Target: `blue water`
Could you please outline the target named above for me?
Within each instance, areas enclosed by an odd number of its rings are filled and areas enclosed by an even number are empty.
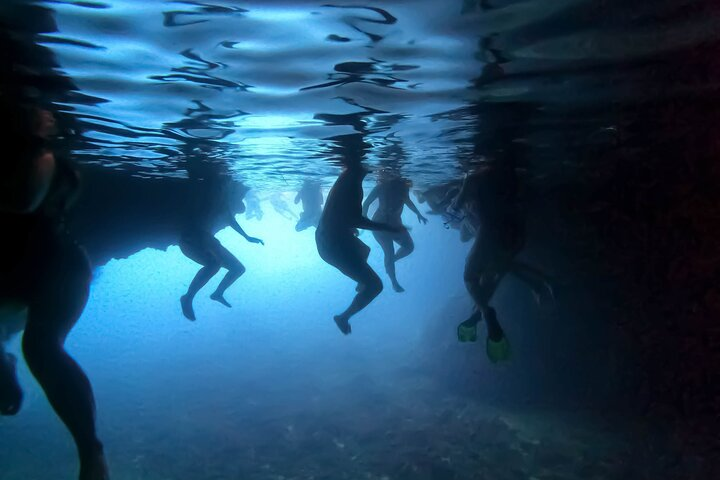
[[[229,292],[230,310],[206,298],[215,282],[202,290],[195,303],[198,322],[191,323],[181,316],[178,300],[198,267],[173,246],[166,251],[147,249],[123,260],[114,260],[97,270],[88,307],[66,344],[92,380],[98,406],[99,428],[114,479],[426,478],[430,479],[519,478],[535,474],[565,474],[570,478],[600,478],[628,470],[628,427],[586,413],[530,404],[503,408],[493,391],[517,380],[539,358],[530,323],[544,321],[525,289],[508,280],[495,299],[516,352],[516,361],[503,367],[491,366],[479,345],[459,345],[454,338],[454,324],[472,311],[461,278],[467,248],[434,216],[427,226],[412,227],[417,251],[398,265],[398,276],[408,292],[399,295],[388,289],[353,321],[353,335],[342,338],[331,319],[354,295],[354,284],[319,259],[314,250],[314,230],[296,233],[292,222],[274,212],[267,201],[263,221],[243,221],[247,231],[267,240],[265,247],[248,244],[228,228],[217,237],[246,264],[247,272]],[[2,437],[9,440],[0,451],[3,480],[67,478],[76,469],[74,446],[24,365],[19,376],[27,395],[21,415],[1,422]],[[381,273],[382,259],[369,232],[360,237],[374,248],[369,263]],[[469,396],[462,383],[481,387]],[[596,476],[575,476],[582,468]],[[19,354],[17,340],[8,349]],[[415,219],[406,215],[405,222],[412,226]]]
[[[292,200],[304,179],[319,178],[325,195],[338,175],[339,150],[330,137],[358,132],[366,143],[365,164],[398,169],[414,183],[413,191],[461,177],[495,138],[533,150],[521,167],[525,183],[549,188],[578,173],[580,167],[564,156],[579,144],[611,147],[618,130],[601,107],[612,102],[650,100],[660,94],[660,87],[639,88],[627,66],[718,38],[720,16],[687,14],[672,23],[668,19],[692,2],[661,0],[603,10],[603,2],[581,0],[490,1],[494,8],[483,11],[479,1],[393,0],[380,2],[234,1],[57,1],[24,2],[49,8],[57,28],[47,28],[35,39],[56,57],[49,74],[69,78],[74,85],[51,98],[64,126],[68,153],[92,179],[106,174],[160,181],[189,177],[185,162],[193,146],[205,140],[207,160],[225,165],[234,179],[253,189],[266,215],[260,220],[237,216],[247,233],[265,240],[266,246],[249,244],[228,228],[216,237],[246,265],[247,273],[226,293],[232,310],[209,300],[220,274],[200,292],[195,303],[196,323],[182,317],[179,300],[199,266],[182,254],[174,239],[156,250],[141,242],[119,251],[109,262],[96,266],[89,303],[66,345],[91,378],[97,402],[99,431],[114,480],[406,480],[540,480],[656,478],[669,463],[654,426],[599,405],[618,387],[612,382],[618,360],[610,343],[610,318],[601,318],[593,296],[576,296],[574,278],[564,275],[579,263],[572,253],[556,247],[553,206],[533,197],[529,246],[520,256],[560,279],[556,309],[536,306],[528,289],[511,277],[503,282],[493,301],[514,348],[511,363],[491,365],[481,344],[458,344],[454,328],[473,311],[462,278],[468,247],[436,214],[423,226],[406,210],[403,219],[415,241],[416,251],[397,265],[405,294],[393,293],[385,275],[380,248],[368,231],[360,236],[372,249],[369,262],[386,283],[383,293],[353,320],[353,334],[343,338],[331,319],[353,298],[355,284],[318,258],[313,228],[297,233],[294,220],[276,213],[268,198],[278,194],[299,214]],[[0,419],[0,480],[74,478],[77,467],[73,442],[22,362],[18,365],[26,401],[18,417]],[[479,46],[487,38],[508,57],[502,81],[478,81],[494,58]],[[690,88],[679,84],[661,88],[664,95]],[[7,348],[20,356],[17,336]],[[377,178],[372,173],[365,182],[366,194]]]

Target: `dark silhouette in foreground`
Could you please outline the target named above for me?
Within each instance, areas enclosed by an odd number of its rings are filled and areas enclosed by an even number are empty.
[[[458,326],[458,337],[461,342],[473,342],[477,340],[477,325],[483,319],[487,322],[488,334],[486,345],[488,357],[494,362],[505,360],[510,356],[510,345],[497,318],[495,309],[490,306],[490,301],[506,273],[512,273],[530,286],[538,301],[545,294],[552,296],[552,289],[542,273],[538,270],[515,260],[516,255],[522,250],[525,244],[524,226],[517,207],[517,177],[513,167],[491,160],[466,176],[451,209],[476,218],[472,223],[478,225],[474,243],[467,257],[464,275],[465,286],[476,304],[476,311]]]
[[[106,480],[108,476],[103,447],[96,434],[94,398],[89,380],[64,347],[65,339],[83,311],[87,301],[91,275],[89,263],[84,252],[63,227],[62,215],[73,199],[79,182],[76,172],[67,163],[56,157],[46,143],[55,130],[55,119],[49,111],[29,106],[22,107],[2,105],[3,118],[13,118],[13,126],[3,132],[7,154],[3,163],[0,179],[0,222],[4,228],[0,242],[0,323],[2,330],[1,344],[20,331],[25,320],[22,348],[27,365],[44,391],[52,407],[71,433],[78,450],[81,480]],[[19,411],[23,395],[16,377],[16,358],[0,348],[0,414],[13,415]]]
[[[295,229],[299,232],[313,226],[317,227],[322,213],[322,206],[324,201],[320,183],[316,180],[309,179],[304,181],[303,185],[296,195],[294,202],[296,204],[302,202],[303,210],[297,223]]]
[[[182,295],[180,301],[183,314],[186,318],[193,321],[196,319],[193,306],[193,301],[196,295],[222,267],[228,271],[214,292],[210,295],[211,299],[228,307],[232,306],[224,297],[225,291],[245,272],[245,268],[241,262],[215,238],[214,234],[229,225],[249,242],[263,244],[263,240],[247,235],[234,217],[246,210],[243,201],[244,192],[241,187],[233,189],[232,183],[214,172],[196,183],[196,201],[192,203],[180,240],[180,248],[184,255],[202,266],[191,282],[186,293]]]
[[[363,204],[363,216],[367,216],[369,208],[376,199],[379,205],[373,216],[374,221],[391,225],[399,231],[393,233],[382,231],[374,231],[373,235],[384,251],[384,263],[386,271],[391,280],[395,292],[405,292],[404,288],[399,283],[396,276],[395,262],[411,254],[414,250],[414,243],[407,228],[403,225],[401,216],[405,206],[409,207],[417,216],[419,222],[426,224],[427,220],[419,211],[411,199],[410,194],[409,181],[389,171],[381,171],[376,187],[371,191]],[[398,244],[400,248],[396,252],[394,244]]]
[[[362,182],[368,171],[359,162],[347,164],[330,191],[316,231],[316,241],[318,252],[322,259],[339,270],[357,283],[357,293],[350,305],[345,311],[334,317],[335,322],[343,334],[351,334],[350,318],[363,309],[376,297],[380,294],[383,288],[382,282],[377,273],[366,263],[371,249],[358,238],[357,229],[363,229],[396,233],[399,229],[390,225],[370,220],[362,215],[362,205],[363,193]]]

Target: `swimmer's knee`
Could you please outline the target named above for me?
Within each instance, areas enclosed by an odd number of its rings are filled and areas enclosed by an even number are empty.
[[[212,261],[207,263],[202,267],[205,269],[209,272],[212,272],[213,275],[217,273],[220,270],[221,266],[220,262],[214,261]]]
[[[413,243],[412,241],[403,246],[403,247],[406,251],[408,255],[414,252],[415,248],[414,241]]]
[[[227,269],[229,273],[232,273],[238,275],[242,275],[246,270],[245,266],[241,262],[235,258],[231,258],[225,260],[222,266]]]
[[[381,280],[378,276],[374,276],[369,282],[365,284],[365,293],[370,296],[375,297],[379,295],[382,291],[384,287]]]
[[[51,339],[48,334],[33,333],[26,331],[22,339],[22,351],[27,364],[34,376],[38,377],[42,376],[44,372],[48,371],[55,362],[48,357],[52,356],[53,352],[61,350],[61,339]]]

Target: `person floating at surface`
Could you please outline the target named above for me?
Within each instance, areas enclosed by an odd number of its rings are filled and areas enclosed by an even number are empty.
[[[231,308],[231,304],[224,297],[225,291],[245,272],[245,268],[241,262],[215,238],[214,233],[227,226],[231,227],[249,242],[265,245],[261,239],[249,236],[236,221],[235,215],[246,211],[242,198],[245,192],[233,191],[231,182],[223,180],[220,175],[211,175],[202,181],[197,182],[198,198],[193,204],[180,240],[180,248],[184,255],[202,266],[191,282],[186,293],[180,299],[183,316],[192,321],[196,320],[192,302],[196,295],[221,268],[227,269],[227,273],[214,292],[210,295],[211,299]]]
[[[91,276],[90,264],[82,248],[77,245],[64,228],[62,216],[75,194],[80,181],[76,171],[47,147],[48,139],[55,131],[55,119],[49,111],[40,108],[2,105],[3,118],[13,118],[12,127],[2,133],[7,153],[2,163],[3,174],[0,178],[0,223],[3,227],[3,234],[0,238],[0,305],[5,341],[22,327],[17,325],[18,317],[26,317],[22,346],[24,357],[30,370],[44,391],[52,407],[71,433],[77,448],[80,465],[79,480],[105,480],[109,478],[102,445],[96,434],[95,403],[90,382],[80,367],[64,348],[65,339],[83,311],[87,301]],[[16,358],[0,348],[0,414],[11,415],[17,413],[21,406],[22,394],[15,373]]]
[[[415,190],[415,194],[419,203],[426,204],[430,209],[427,213],[434,215],[445,215],[453,200],[459,192],[462,184],[462,180],[454,180],[449,182],[430,187],[423,190]]]
[[[367,262],[370,251],[369,247],[357,237],[357,229],[362,229],[397,233],[399,229],[388,224],[372,221],[362,215],[362,205],[363,193],[362,182],[368,171],[358,162],[347,165],[329,192],[316,232],[316,243],[319,255],[327,263],[333,266],[357,283],[357,293],[350,305],[345,311],[333,318],[342,334],[351,334],[350,318],[366,307],[369,303],[381,293],[383,286],[380,278]]]
[[[449,182],[431,187],[423,191],[416,190],[415,193],[419,203],[424,204],[426,203],[430,209],[429,214],[441,216],[446,229],[457,229],[460,233],[460,239],[464,243],[475,237],[477,226],[473,224],[474,217],[464,215],[457,212],[452,212],[450,208],[453,200],[458,194],[462,185],[462,180]]]
[[[295,205],[302,201],[303,210],[297,223],[295,229],[299,232],[313,226],[317,227],[322,211],[323,200],[324,201],[320,183],[317,180],[309,179],[304,181],[303,185],[297,194],[294,201]]]
[[[550,283],[539,270],[514,259],[525,245],[524,226],[517,208],[518,181],[514,168],[491,158],[484,165],[465,177],[460,192],[453,202],[451,209],[457,211],[462,209],[477,227],[475,239],[467,258],[464,274],[465,286],[476,304],[476,312],[458,326],[458,337],[461,342],[477,340],[477,324],[484,318],[488,327],[488,336],[486,344],[488,357],[494,362],[509,359],[510,346],[496,315],[496,311],[488,304],[506,273],[511,273],[530,286],[538,304],[544,292],[554,297]]]
[[[274,192],[269,198],[271,204],[274,210],[284,218],[293,221],[298,219],[297,215],[289,206],[283,194],[279,192]]]
[[[419,211],[410,197],[409,181],[389,171],[381,171],[376,187],[372,190],[363,204],[362,215],[366,216],[371,205],[376,199],[380,203],[373,217],[374,221],[394,226],[398,232],[392,233],[385,231],[374,231],[373,235],[381,247],[384,253],[384,262],[386,271],[391,280],[395,292],[405,292],[404,288],[399,283],[396,276],[395,262],[411,254],[414,249],[414,243],[407,228],[403,225],[401,216],[405,206],[409,207],[417,216],[419,222],[426,224],[427,220]],[[396,242],[400,248],[395,252]]]
[[[483,318],[486,322],[488,330],[487,345],[487,354],[493,362],[509,358],[509,345],[495,312],[489,303],[500,281],[509,269],[516,254],[523,248],[524,242],[523,228],[516,210],[517,180],[514,170],[509,166],[500,165],[493,159],[466,176],[458,196],[454,199],[451,209],[457,211],[464,209],[466,216],[474,216],[479,224],[473,245],[466,260],[464,279],[466,287],[475,303],[476,312],[458,326],[458,336],[461,341],[475,341],[477,337],[477,325]]]
[[[260,205],[260,199],[257,195],[254,189],[247,192],[243,202],[247,205],[246,212],[246,219],[248,220],[257,219],[258,221],[262,220],[264,213]]]

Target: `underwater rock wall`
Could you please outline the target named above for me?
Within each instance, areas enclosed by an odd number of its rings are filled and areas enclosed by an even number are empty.
[[[608,309],[615,333],[614,345],[619,355],[616,370],[618,392],[623,403],[653,418],[674,423],[682,442],[705,451],[718,448],[716,432],[720,392],[717,366],[720,362],[720,291],[720,210],[720,193],[716,187],[720,180],[719,145],[716,129],[719,119],[717,93],[716,88],[661,101],[618,108],[617,146],[602,152],[585,149],[585,179],[554,193],[577,232],[586,231],[584,250],[594,259],[599,307]],[[690,84],[694,81],[704,83],[717,76],[717,65],[706,61],[717,46],[677,55],[674,75],[659,70],[657,82]]]

